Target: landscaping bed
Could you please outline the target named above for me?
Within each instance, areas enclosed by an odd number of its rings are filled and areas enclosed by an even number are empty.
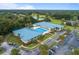
[[[26,45],[28,44],[24,45],[29,49],[32,49],[38,47],[36,46],[41,45],[39,44],[48,38],[52,36],[52,34],[47,34],[42,36],[41,36],[35,41],[37,42],[33,42],[33,40],[30,44]],[[39,41],[39,42],[38,43],[38,41]]]
[[[40,54],[41,55],[48,55],[48,53],[49,47],[46,45],[41,45],[39,46]]]
[[[23,44],[23,43],[20,39],[20,38],[15,36],[11,34],[9,34],[7,40],[7,41],[9,44],[18,45],[19,46]]]
[[[32,40],[27,43],[26,44],[21,41],[19,37],[12,35],[14,34],[9,34],[7,37],[7,42],[11,45],[15,45],[19,47],[19,46],[24,45],[22,46],[29,48],[27,49],[32,49],[38,47],[36,46],[40,45],[41,41],[42,42],[53,35],[52,33],[47,33],[49,34],[42,35],[35,40]],[[38,42],[39,39],[40,42]]]
[[[50,48],[58,45],[58,42],[54,42],[48,47]]]

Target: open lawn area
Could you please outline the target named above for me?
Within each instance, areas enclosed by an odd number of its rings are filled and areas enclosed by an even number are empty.
[[[73,28],[75,27],[66,25],[64,28],[64,29],[68,29],[69,28],[71,30],[75,29]]]
[[[53,19],[52,18],[51,23],[58,24],[62,24],[62,21],[61,20]]]
[[[62,25],[60,24],[62,24],[62,20],[57,19],[59,20],[56,19],[53,19],[52,18],[51,23],[58,24]],[[75,28],[72,26],[64,25],[64,29],[68,29],[68,27],[71,31],[72,30]],[[76,27],[76,29],[79,29],[79,27]]]
[[[69,27],[70,30],[79,29],[79,27],[74,28],[76,27],[72,26],[68,26],[67,24],[64,28],[64,29],[68,29]]]
[[[55,35],[51,33],[47,33],[49,34],[46,34],[42,36],[39,37],[38,40],[43,41],[47,39],[52,36],[53,36]]]
[[[79,30],[79,27],[76,28]]]
[[[59,44],[57,42],[53,42],[49,47],[50,48],[55,46]]]

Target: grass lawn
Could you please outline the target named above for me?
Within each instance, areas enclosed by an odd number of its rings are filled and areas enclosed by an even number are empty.
[[[46,34],[44,37],[44,39],[46,39],[52,36],[53,35],[55,34]]]
[[[71,31],[72,30],[75,28],[72,26],[67,26],[67,24],[64,28],[64,29],[68,29],[68,27]]]
[[[54,36],[54,34],[50,33],[51,34],[46,34],[38,38],[38,40],[43,41],[47,39],[52,36]]]
[[[59,44],[57,42],[53,42],[49,47],[50,48],[55,46]]]
[[[38,46],[38,43],[32,43],[28,45],[27,44],[27,48],[32,49],[36,47],[37,44]]]
[[[76,28],[79,30],[79,27]]]
[[[51,23],[58,24],[62,24],[62,20],[53,19],[52,21],[51,19]],[[65,25],[64,29],[68,29],[68,27],[71,31],[72,30],[75,28],[72,26]],[[76,28],[79,29],[79,27]]]
[[[52,22],[50,23],[58,24],[62,24],[62,21],[60,20],[55,19],[50,21]]]

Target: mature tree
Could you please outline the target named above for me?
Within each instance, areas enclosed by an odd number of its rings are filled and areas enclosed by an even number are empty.
[[[72,50],[72,54],[75,55],[79,55],[79,48],[76,48]]]
[[[0,34],[0,45],[4,40],[3,35],[2,37]]]
[[[74,21],[78,20],[78,17],[75,15],[73,15],[72,20]]]
[[[60,39],[63,41],[65,38],[65,36],[64,35],[60,35],[59,38]]]
[[[41,45],[39,46],[40,52],[40,54],[43,55],[48,55],[48,49],[49,49],[47,45]]]
[[[65,18],[62,18],[62,23],[60,23],[66,25],[66,21]]]
[[[2,47],[0,47],[0,54],[4,53],[5,49]]]
[[[8,13],[4,13],[2,17],[2,13],[0,16],[0,34],[3,35],[7,34],[12,31],[20,28],[25,27],[25,24],[27,28],[28,27],[32,26],[32,22],[34,21],[31,17],[30,15],[26,15],[22,14],[21,15],[17,14],[15,15],[11,13],[12,14]],[[12,16],[13,16],[13,17],[12,18]],[[35,20],[35,22],[36,22],[36,21]]]
[[[21,50],[17,49],[15,49],[15,48],[11,50],[11,55],[19,55],[19,51]]]
[[[70,33],[72,31],[70,30],[72,29],[68,28],[66,29],[67,33]]]

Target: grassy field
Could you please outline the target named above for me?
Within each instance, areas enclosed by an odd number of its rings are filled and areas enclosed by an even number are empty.
[[[37,45],[38,45],[38,41],[37,43],[32,43],[26,46],[27,48],[31,49]]]
[[[55,34],[49,33],[51,34],[46,34],[38,38],[38,40],[43,41],[50,37],[54,35]]]
[[[61,24],[63,22],[60,20],[54,19],[50,21],[52,22],[51,23],[57,24]]]
[[[72,26],[67,26],[67,24],[64,28],[64,29],[68,29],[68,27],[71,31],[72,30],[75,28]]]
[[[52,18],[51,23],[58,24],[62,24],[62,20],[53,19]],[[71,31],[72,30],[75,28],[72,26],[64,25],[64,29],[68,29],[68,27]],[[76,28],[79,29],[79,27]]]
[[[50,48],[55,46],[59,44],[57,42],[53,42],[49,47]]]

